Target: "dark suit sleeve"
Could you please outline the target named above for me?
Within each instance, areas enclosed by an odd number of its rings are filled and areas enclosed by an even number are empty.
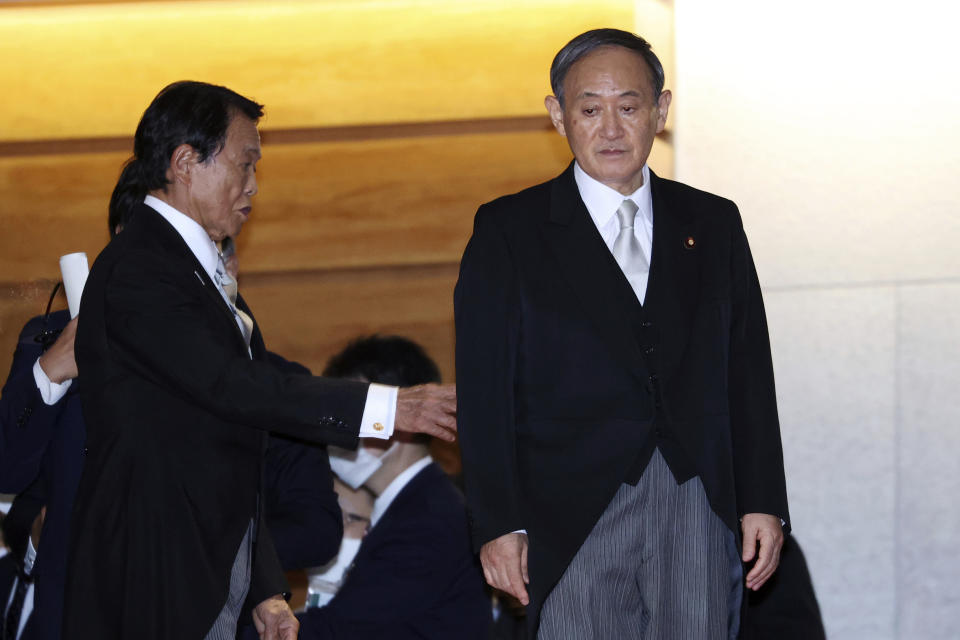
[[[251,579],[249,590],[239,621],[244,622],[249,620],[250,613],[258,605],[269,598],[281,593],[288,601],[290,597],[290,588],[283,571],[265,519],[261,509],[261,516],[257,526],[257,534],[252,558]]]
[[[200,277],[190,273],[184,278],[158,262],[165,257],[149,253],[130,251],[115,265],[106,285],[105,308],[106,335],[110,337],[110,347],[91,350],[90,354],[111,352],[130,370],[228,422],[257,429],[273,431],[314,442],[331,443],[351,448],[356,444],[368,385],[353,381],[328,379],[281,372],[269,362],[251,360],[237,345],[237,336],[228,318],[222,323],[197,321],[210,316],[211,283],[202,284]],[[84,354],[79,352],[78,362],[84,367]],[[110,363],[88,363],[96,368]]]
[[[342,516],[333,487],[332,477],[325,449],[319,446],[300,443],[273,436],[266,454],[264,488],[267,522],[282,568],[287,571],[323,565],[336,555],[343,532]]]
[[[59,415],[65,403],[61,401],[51,406],[44,403],[38,389],[32,372],[34,364],[42,352],[40,345],[32,339],[41,329],[40,319],[36,318],[27,323],[20,336],[9,375],[0,395],[0,493],[18,493],[27,487],[38,475],[41,461],[48,444],[53,436]]]
[[[496,226],[491,210],[486,205],[477,212],[473,233],[461,261],[459,278],[455,291],[456,347],[456,364],[458,395],[458,428],[473,543],[475,550],[497,536],[525,527],[517,496],[519,495],[515,446],[515,404],[514,391],[520,317],[516,275],[509,245],[501,229]]]
[[[757,274],[740,218],[736,212],[736,223],[732,238],[732,295],[729,373],[730,407],[738,516],[748,513],[763,513],[778,516],[787,523],[785,529],[790,530],[773,370],[765,312]]]
[[[374,544],[375,548],[362,562],[359,556],[346,581],[333,599],[324,607],[308,609],[301,617],[301,640],[317,640],[332,638],[386,638],[402,634],[395,628],[411,618],[413,612],[427,611],[431,603],[442,599],[446,590],[453,582],[460,567],[460,550],[465,541],[454,533],[465,534],[448,526],[439,518],[423,513],[421,518],[408,518],[401,524],[389,523],[390,528],[380,540],[366,539],[363,544]]]

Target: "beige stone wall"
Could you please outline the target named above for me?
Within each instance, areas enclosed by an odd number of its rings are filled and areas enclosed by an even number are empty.
[[[955,69],[954,30],[958,17],[951,4],[927,0],[909,3],[812,0],[798,2],[676,0],[676,67],[674,109],[676,174],[679,180],[733,198],[740,207],[765,292],[778,386],[789,491],[796,535],[806,551],[830,638],[837,640],[944,640],[956,637],[960,610],[960,563],[955,544],[960,527],[960,393],[960,189],[957,177],[960,172],[960,78]]]

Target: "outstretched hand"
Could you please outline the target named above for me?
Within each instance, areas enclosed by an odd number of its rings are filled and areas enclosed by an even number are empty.
[[[456,386],[450,385],[425,384],[412,387],[399,389],[397,398],[397,407],[395,419],[395,430],[410,433],[424,433],[449,442],[455,441],[456,426]]]

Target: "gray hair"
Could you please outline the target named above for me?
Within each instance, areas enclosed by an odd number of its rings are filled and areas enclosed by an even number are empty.
[[[571,67],[579,60],[597,48],[611,46],[619,46],[635,52],[643,58],[650,70],[655,99],[659,97],[664,85],[664,72],[661,62],[653,52],[650,44],[643,38],[627,31],[609,28],[603,28],[588,31],[575,37],[560,50],[552,62],[550,73],[551,87],[562,107],[564,103],[563,82]]]

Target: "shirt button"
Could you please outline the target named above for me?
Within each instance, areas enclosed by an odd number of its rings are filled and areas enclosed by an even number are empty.
[[[385,428],[383,424],[379,422],[375,422],[372,426],[375,431],[380,432],[384,430]]]

